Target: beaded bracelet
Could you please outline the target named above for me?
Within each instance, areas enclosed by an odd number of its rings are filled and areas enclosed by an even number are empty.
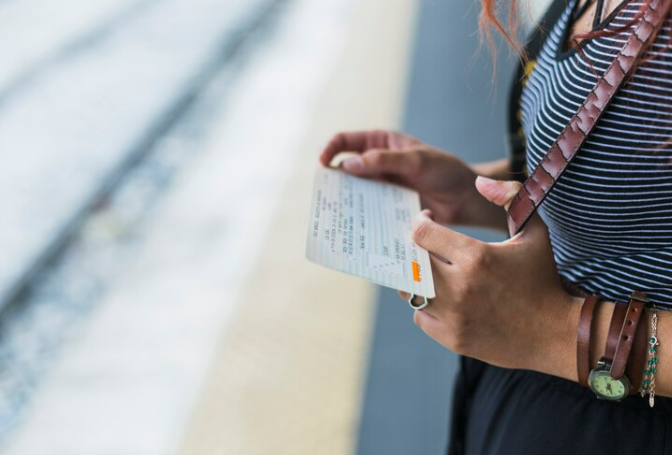
[[[651,336],[649,340],[649,345],[647,367],[644,372],[644,377],[640,395],[644,397],[648,392],[649,396],[649,403],[650,407],[654,407],[655,391],[655,375],[657,371],[658,358],[657,349],[659,342],[657,335],[657,313],[656,308],[652,309],[651,326]]]

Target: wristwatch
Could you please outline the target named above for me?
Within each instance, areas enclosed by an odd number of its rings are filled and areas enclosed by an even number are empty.
[[[626,367],[629,363],[633,367],[629,370],[637,372],[637,368],[630,359],[630,353],[639,327],[639,323],[645,306],[648,301],[645,294],[640,292],[633,292],[628,305],[616,303],[610,324],[604,356],[599,360],[597,365],[590,373],[587,383],[600,400],[619,401],[636,390],[625,373]]]
[[[600,399],[612,401],[619,401],[626,397],[631,387],[629,379],[624,375],[616,379],[611,376],[611,372],[614,356],[619,339],[620,332],[624,323],[627,310],[627,305],[617,302],[615,305],[608,333],[606,347],[604,356],[599,360],[597,366],[591,370],[588,379],[588,384],[590,388],[596,395]]]
[[[604,357],[598,361],[597,366],[591,371],[588,379],[589,387],[596,395],[598,399],[613,401],[620,401],[628,395],[631,388],[631,384],[628,378],[624,375],[617,379],[613,378],[611,374],[612,363]]]

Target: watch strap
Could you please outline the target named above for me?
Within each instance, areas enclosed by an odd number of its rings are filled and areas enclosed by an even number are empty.
[[[627,310],[627,304],[616,302],[613,311],[606,342],[604,357],[610,364],[613,363],[614,357],[623,323],[625,319]]]
[[[631,296],[628,305],[628,309],[620,333],[610,372],[613,379],[619,379],[624,375],[638,326],[648,300],[645,293],[640,291],[634,291]]]
[[[579,383],[583,386],[587,386],[590,367],[590,336],[592,327],[592,323],[596,305],[602,298],[596,295],[591,295],[585,299],[581,307],[577,335],[577,370]]]
[[[642,316],[640,319],[632,349],[630,361],[628,364],[627,375],[631,380],[632,386],[630,390],[631,395],[639,392],[644,375],[647,350],[648,336],[648,322],[646,317]]]

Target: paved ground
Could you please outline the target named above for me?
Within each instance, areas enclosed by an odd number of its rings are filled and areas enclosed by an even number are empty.
[[[315,111],[318,115],[307,125],[305,141],[294,164],[290,182],[280,196],[283,202],[272,222],[273,229],[261,245],[263,255],[249,280],[247,292],[239,297],[238,307],[223,335],[218,353],[186,431],[182,454],[225,455],[351,455],[355,449],[361,399],[373,323],[375,287],[365,281],[329,270],[308,262],[304,256],[307,217],[317,153],[334,131],[378,127],[389,128],[397,126],[408,64],[407,54],[416,2],[412,0],[396,0],[392,9],[387,0],[359,0],[347,26],[349,38],[322,99]],[[376,21],[384,9],[387,13],[384,21]],[[387,455],[382,449],[375,455]]]
[[[387,0],[294,0],[272,42],[248,64],[255,69],[231,86],[222,109],[210,114],[215,125],[198,145],[199,157],[183,169],[137,231],[111,233],[128,240],[134,248],[102,302],[76,329],[63,332],[65,348],[36,394],[20,428],[3,452],[9,454],[62,453],[167,454],[315,454],[416,455],[441,453],[444,448],[454,357],[423,335],[411,322],[411,311],[389,291],[379,292],[369,283],[309,264],[303,255],[310,190],[317,152],[331,133],[345,129],[401,126],[407,131],[475,162],[502,156],[501,104],[493,102],[494,91],[486,87],[491,75],[486,52],[476,59],[475,10],[471,1],[397,0],[392,8]],[[107,208],[92,225],[92,237],[105,237],[119,214]],[[503,96],[509,72],[500,60],[498,88]],[[127,5],[155,5],[152,0],[126,0]],[[416,19],[412,66],[407,58]],[[117,204],[128,209],[132,197]]]
[[[486,161],[504,156],[504,113],[507,84],[511,76],[511,62],[502,58],[498,61],[495,86],[489,85],[492,74],[490,58],[486,49],[478,53],[478,37],[476,31],[477,6],[471,1],[422,0],[417,25],[403,126],[403,130],[472,162]],[[411,311],[392,291],[382,290],[379,294],[375,328],[360,430],[358,455],[439,455],[445,448],[454,372],[457,366],[457,358],[427,337],[412,324]],[[491,233],[472,230],[470,234],[492,241],[502,238]]]
[[[105,0],[95,5],[77,0],[65,2],[6,2],[0,5],[0,40],[15,43],[0,51],[0,59],[6,63],[0,71],[0,193],[3,221],[0,226],[0,306],[14,297],[25,280],[32,278],[36,267],[50,259],[51,253],[79,224],[85,212],[100,201],[101,193],[116,183],[129,165],[141,156],[158,136],[170,126],[206,78],[220,65],[224,55],[245,26],[273,2],[258,0],[125,0],[117,2]],[[36,30],[27,40],[26,27]]]
[[[191,159],[178,172],[139,224],[125,225],[123,210],[136,206],[147,185],[142,185],[100,211],[90,224],[91,233],[106,246],[84,254],[82,284],[78,272],[75,288],[88,283],[88,269],[113,271],[111,281],[74,324],[62,325],[64,315],[52,312],[59,299],[72,307],[71,276],[64,296],[50,287],[25,324],[16,324],[21,361],[38,354],[49,362],[48,368],[28,372],[41,379],[37,389],[26,392],[23,372],[0,355],[3,368],[0,377],[30,396],[14,433],[0,435],[2,454],[95,454],[164,455],[176,452],[211,369],[221,339],[234,340],[224,351],[241,354],[243,362],[223,362],[223,376],[212,376],[213,383],[241,385],[216,410],[232,410],[243,427],[207,419],[200,429],[210,435],[239,434],[199,453],[210,455],[217,453],[245,454],[249,444],[239,450],[225,451],[258,429],[264,415],[277,431],[283,430],[273,412],[287,400],[308,395],[284,393],[297,381],[282,378],[279,369],[294,371],[298,345],[305,348],[299,359],[316,359],[302,379],[316,385],[326,372],[339,372],[339,393],[331,394],[335,403],[341,404],[348,422],[337,435],[349,447],[358,410],[361,357],[365,355],[373,289],[365,281],[358,282],[360,305],[353,301],[355,315],[337,304],[323,305],[327,313],[314,327],[317,337],[312,337],[310,318],[295,318],[296,309],[315,303],[314,295],[305,301],[245,298],[252,290],[277,291],[279,296],[289,296],[289,292],[269,284],[286,274],[288,290],[300,291],[298,270],[286,264],[308,265],[303,256],[312,173],[318,147],[326,140],[324,129],[309,148],[300,148],[348,36],[354,0],[298,0],[287,2],[262,36],[258,34],[234,75],[225,70],[203,95],[208,100],[184,133],[191,139],[204,123],[210,125],[197,142],[184,143],[171,134],[163,145],[167,152],[185,148]],[[298,158],[305,161],[303,199],[281,194]],[[36,322],[40,337],[55,326],[62,328],[50,344],[30,342],[25,325]],[[245,400],[241,408],[235,408],[247,390],[262,401],[263,409],[251,419],[244,419],[255,400]],[[242,337],[228,336],[241,333],[233,321],[248,321],[250,316],[255,323],[269,323],[272,330],[262,334],[243,324]],[[280,249],[270,262],[261,252],[267,236]],[[115,242],[127,240],[132,251],[120,258],[113,252]],[[270,223],[276,209],[291,217],[290,222]],[[297,413],[306,424],[324,422],[313,414]],[[316,273],[330,277],[338,290],[339,274],[325,270]],[[329,311],[339,314],[347,328],[341,331]],[[255,318],[258,309],[252,304],[263,305],[267,318]],[[384,102],[379,109],[387,115],[397,112]],[[319,345],[334,357],[322,361]],[[276,265],[265,277],[260,273],[270,263]],[[272,443],[272,435],[266,431],[262,442]],[[387,91],[399,94],[401,82]],[[319,344],[326,337],[337,346]],[[15,387],[6,393],[12,399],[17,395]],[[290,401],[290,411],[303,409]],[[171,153],[158,154],[170,162]],[[298,325],[297,330],[287,330],[290,323]],[[257,345],[247,342],[251,339],[262,339]],[[64,284],[57,273],[53,281]],[[361,67],[363,57],[352,63]],[[327,431],[336,425],[322,424]],[[351,326],[350,316],[359,321]]]

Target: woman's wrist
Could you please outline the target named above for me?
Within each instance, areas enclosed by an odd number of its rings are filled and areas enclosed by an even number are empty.
[[[577,361],[577,337],[578,325],[581,308],[584,298],[574,296],[568,293],[554,295],[548,294],[549,301],[537,302],[547,309],[543,314],[538,313],[533,316],[533,320],[526,324],[529,328],[525,334],[528,338],[524,345],[529,348],[519,354],[523,357],[515,368],[530,370],[578,382]]]
[[[554,319],[554,328],[542,331],[543,341],[538,345],[542,347],[537,354],[535,364],[530,369],[573,381],[578,383],[577,362],[577,332],[580,311],[584,298],[569,295],[562,311]],[[609,326],[615,305],[613,301],[602,300],[597,305],[593,318],[590,342],[589,368],[593,369],[604,353]]]
[[[546,324],[540,324],[536,331],[539,338],[535,350],[533,346],[533,355],[529,357],[532,362],[528,369],[578,382],[576,344],[579,316],[583,298],[565,294],[559,298],[560,302],[550,304],[548,308],[555,308],[554,314],[548,316]]]

